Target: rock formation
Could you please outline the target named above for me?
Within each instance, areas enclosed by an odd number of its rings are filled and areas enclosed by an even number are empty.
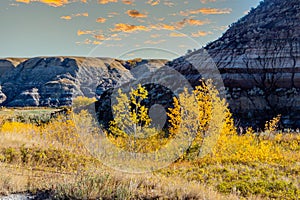
[[[59,106],[72,105],[72,99],[77,96],[82,96],[93,97],[97,94],[98,98],[107,89],[114,87],[118,84],[122,84],[134,78],[135,75],[130,72],[131,67],[136,67],[141,65],[145,65],[149,68],[158,68],[165,64],[166,60],[141,60],[135,63],[127,61],[118,60],[109,58],[90,58],[68,57],[38,57],[29,59],[4,59],[0,60],[0,100],[1,106],[17,107],[18,106],[50,106],[54,107]]]
[[[221,38],[207,45],[205,48],[214,60],[222,76],[228,95],[227,95],[231,110],[243,125],[249,125],[258,124],[262,127],[264,121],[269,119],[278,114],[282,114],[282,121],[284,126],[289,127],[300,127],[300,39],[300,4],[299,0],[265,0],[255,9],[251,9],[250,13],[229,27]]]

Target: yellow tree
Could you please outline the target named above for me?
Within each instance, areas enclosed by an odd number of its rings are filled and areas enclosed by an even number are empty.
[[[219,136],[224,134],[226,135],[235,133],[235,129],[232,117],[225,100],[220,98],[218,90],[217,90],[210,79],[206,81],[202,80],[202,85],[196,86],[193,92],[195,98],[197,103],[196,106],[187,93],[182,93],[178,99],[174,97],[174,108],[170,108],[168,113],[170,126],[169,130],[171,137],[178,133],[178,131],[182,123],[189,124],[194,124],[194,128],[197,134],[194,139],[190,147],[187,151],[187,153],[193,153],[197,152],[198,156],[202,156],[211,153],[219,140]],[[186,109],[187,105],[194,107],[188,110],[198,111],[196,117],[198,121],[196,125],[193,117],[183,119],[181,115],[182,115],[182,109]],[[190,120],[184,122],[182,120]]]
[[[148,97],[148,91],[143,87],[139,84],[136,89],[131,89],[129,97],[121,91],[121,89],[118,90],[118,96],[116,99],[116,104],[112,106],[113,111],[114,115],[114,120],[110,122],[110,126],[109,129],[111,133],[112,133],[114,137],[122,137],[126,139],[129,143],[133,142],[133,145],[129,145],[133,151],[137,152],[138,151],[136,142],[138,138],[139,139],[147,138],[148,137],[155,132],[154,128],[150,128],[151,119],[148,115],[148,108],[142,105],[142,101]]]

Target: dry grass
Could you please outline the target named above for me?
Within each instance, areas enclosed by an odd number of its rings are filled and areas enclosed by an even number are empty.
[[[94,199],[102,197],[104,199],[212,199],[266,199],[270,198],[279,199],[300,199],[300,169],[299,165],[300,159],[299,135],[293,134],[281,134],[256,137],[250,130],[245,136],[229,135],[224,134],[220,137],[214,154],[203,158],[187,155],[179,161],[164,169],[146,174],[133,174],[119,172],[102,165],[100,161],[91,155],[82,142],[93,143],[93,133],[99,133],[99,129],[94,126],[94,121],[88,113],[83,111],[72,118],[68,116],[61,116],[42,126],[32,124],[7,122],[4,116],[0,131],[0,194],[5,195],[11,193],[28,191],[32,192],[50,190],[51,198],[62,199]],[[83,135],[79,132],[88,133]]]

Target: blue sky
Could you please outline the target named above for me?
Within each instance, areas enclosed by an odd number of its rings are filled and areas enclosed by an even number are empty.
[[[256,7],[260,0],[1,0],[0,5],[0,16],[1,38],[0,58],[9,57],[61,56],[86,56],[113,57],[127,59],[136,57],[155,58],[164,58],[171,59],[183,54],[189,49],[198,49],[221,36],[228,26],[246,14],[251,7]]]

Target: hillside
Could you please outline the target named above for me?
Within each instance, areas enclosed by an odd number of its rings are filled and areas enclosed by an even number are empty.
[[[60,106],[72,104],[72,99],[77,96],[83,96],[92,97],[101,95],[106,89],[114,87],[117,84],[121,84],[134,78],[134,74],[131,74],[130,69],[139,65],[145,65],[150,70],[164,65],[165,60],[139,60],[125,61],[108,58],[91,58],[69,57],[38,57],[27,59],[17,59],[9,58],[0,60],[0,83],[1,87],[0,102],[2,106]]]
[[[232,25],[219,39],[207,45],[205,48],[213,58],[223,78],[224,84],[227,89],[227,96],[233,113],[241,119],[242,124],[248,125],[255,124],[262,124],[262,122],[278,114],[282,114],[283,124],[287,127],[300,127],[300,117],[299,113],[300,109],[300,40],[300,5],[299,0],[264,0],[257,8],[253,9],[245,16]]]

